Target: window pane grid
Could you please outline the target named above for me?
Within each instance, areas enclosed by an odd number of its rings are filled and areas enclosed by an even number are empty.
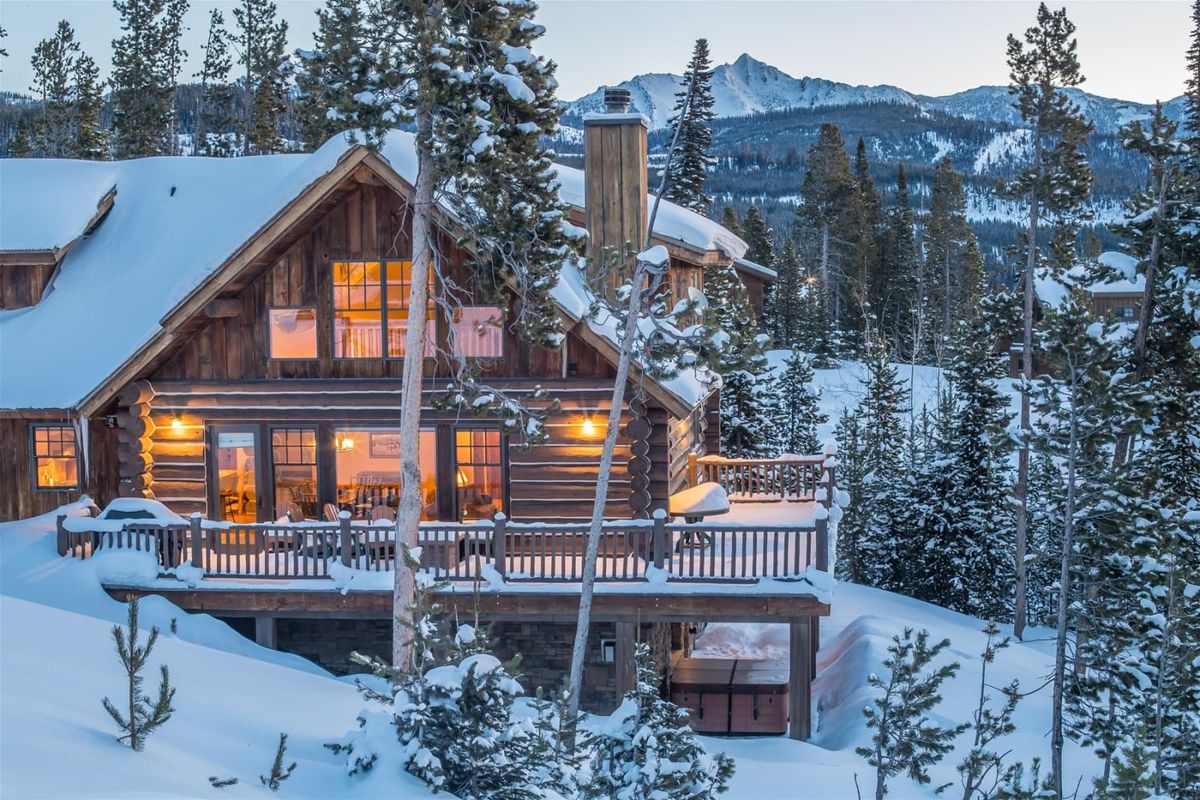
[[[490,518],[503,509],[502,464],[501,440],[500,431],[493,429],[460,429],[455,431],[455,480],[457,499],[457,514],[459,519],[465,521]]]
[[[75,430],[71,425],[40,425],[33,428],[34,446],[34,480],[35,488],[50,488],[59,489],[76,488],[78,484],[78,469]]]

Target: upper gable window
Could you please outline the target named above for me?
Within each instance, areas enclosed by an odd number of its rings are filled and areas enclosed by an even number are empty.
[[[33,425],[34,488],[41,490],[53,490],[76,489],[79,485],[75,428],[69,425]]]
[[[452,335],[451,346],[455,354],[470,358],[502,358],[504,345],[503,312],[501,308],[493,306],[463,306],[455,310],[451,328]]]
[[[268,310],[269,334],[269,358],[274,359],[317,359],[317,337],[316,308],[273,308]]]
[[[332,265],[333,301],[333,354],[335,358],[351,359],[397,357],[403,357],[410,311],[411,261],[335,261]],[[428,323],[424,356],[433,355],[434,331]],[[433,306],[431,300],[426,307],[426,320],[433,320]]]

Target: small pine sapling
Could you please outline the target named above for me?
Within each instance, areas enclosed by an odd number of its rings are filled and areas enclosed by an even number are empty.
[[[1009,751],[997,752],[989,748],[995,740],[1012,733],[1016,728],[1012,715],[1020,698],[1018,681],[1014,680],[1001,690],[1006,702],[998,711],[993,711],[989,706],[987,667],[994,662],[997,653],[1010,645],[1009,637],[997,638],[1000,629],[991,621],[984,629],[987,639],[983,653],[978,704],[970,726],[974,731],[974,741],[970,751],[958,767],[964,791],[963,800],[990,800],[995,797],[1004,778],[1002,764]]]
[[[1145,727],[1139,726],[1132,739],[1123,746],[1115,757],[1112,770],[1112,776],[1106,786],[1100,780],[1096,781],[1097,796],[1109,800],[1149,800],[1156,796],[1155,785],[1155,755],[1146,745],[1147,737]]]
[[[103,706],[124,733],[118,737],[118,741],[127,741],[132,749],[141,751],[149,734],[169,720],[174,710],[171,705],[176,690],[170,686],[168,668],[164,665],[160,666],[161,674],[158,696],[156,700],[142,694],[143,677],[141,673],[146,664],[159,635],[159,629],[153,626],[145,645],[139,647],[138,598],[132,595],[128,602],[128,635],[121,626],[114,626],[112,632],[117,652],[128,677],[128,709],[126,717],[106,696],[102,701]]]
[[[593,748],[591,781],[581,788],[583,800],[656,800],[660,798],[688,798],[692,800],[711,800],[725,791],[734,768],[734,761],[724,754],[713,756],[706,752],[690,727],[681,724],[686,712],[660,695],[658,677],[648,645],[638,644],[636,649],[637,685],[626,695],[607,726],[597,734]]]
[[[1041,759],[1034,757],[1032,761],[1029,784],[1025,784],[1025,774],[1024,765],[1019,762],[1010,766],[1006,771],[1004,781],[998,788],[995,796],[995,800],[1051,800],[1059,797],[1053,789],[1051,776],[1041,777]]]
[[[298,765],[294,761],[284,769],[284,759],[286,751],[287,733],[281,733],[276,753],[269,776],[260,776],[260,781],[273,791],[277,791],[283,781],[290,777]]]
[[[235,785],[240,781],[235,777],[223,778],[219,778],[216,776],[209,776],[208,780],[213,788],[224,788]]]
[[[895,636],[888,650],[890,656],[882,663],[891,671],[887,681],[872,673],[868,684],[884,693],[874,701],[875,708],[864,708],[868,728],[874,730],[871,747],[855,748],[876,770],[876,800],[883,800],[887,793],[887,781],[896,774],[905,773],[918,784],[930,783],[927,767],[940,761],[952,748],[952,741],[970,726],[964,725],[947,728],[938,725],[929,718],[930,712],[943,700],[938,690],[945,680],[957,674],[960,665],[955,661],[927,672],[927,667],[951,644],[946,638],[930,647],[928,631],[922,630],[913,639],[913,629],[906,628],[902,636]]]

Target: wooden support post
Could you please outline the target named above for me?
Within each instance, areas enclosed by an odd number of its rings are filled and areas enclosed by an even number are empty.
[[[653,512],[652,558],[654,566],[658,569],[663,569],[667,550],[666,519],[666,511],[660,507]]]
[[[808,617],[800,617],[790,621],[789,694],[789,738],[804,741],[811,736],[811,685],[812,673],[811,636],[812,628]]]
[[[339,512],[338,517],[339,526],[338,545],[341,562],[343,566],[349,567],[351,562],[352,542],[352,536],[350,520],[350,513],[344,510]]]
[[[695,452],[689,452],[688,457],[688,483],[689,487],[696,487],[698,480],[697,472],[698,466],[698,458]]]
[[[191,566],[198,568],[203,569],[203,543],[202,538],[203,534],[201,526],[201,516],[199,512],[193,512],[190,517],[189,522],[190,551],[191,555]]]
[[[273,616],[263,616],[255,616],[255,639],[258,644],[269,649],[277,649],[277,633],[276,618]]]
[[[495,569],[502,578],[506,577],[506,533],[507,519],[505,514],[497,513],[494,518],[494,526],[492,542],[492,553]]]
[[[829,567],[829,544],[828,521],[827,517],[818,517],[815,521],[815,565],[818,570],[824,571],[828,571]]]
[[[636,685],[635,642],[635,624],[631,622],[616,622],[615,627],[614,658],[616,703],[620,704],[622,697]]]
[[[68,550],[68,534],[65,528],[64,524],[66,517],[63,513],[56,516],[56,532],[57,530],[56,542],[58,555],[65,556]]]
[[[811,664],[811,677],[815,678],[817,674],[817,655],[820,645],[820,616],[813,615],[809,617],[811,625],[811,646],[810,650],[812,655]]]

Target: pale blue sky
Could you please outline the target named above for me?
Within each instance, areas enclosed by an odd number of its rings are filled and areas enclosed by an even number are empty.
[[[716,63],[731,61],[744,51],[797,77],[807,75],[856,84],[886,83],[924,94],[945,94],[979,85],[1007,83],[1004,55],[1005,34],[1026,29],[1034,19],[1036,0],[876,0],[872,2],[804,2],[785,0],[544,0],[538,17],[548,30],[540,49],[559,63],[560,96],[570,100],[606,82],[615,82],[642,72],[681,71],[696,37],[708,37]],[[1078,28],[1079,54],[1087,80],[1083,88],[1096,94],[1146,102],[1181,94],[1190,18],[1187,0],[1096,0],[1064,3]],[[58,19],[71,21],[84,48],[107,73],[111,40],[119,33],[116,14],[108,0],[0,0],[0,24],[9,30],[0,88],[24,92],[30,84],[29,58],[37,41],[51,34]],[[310,46],[318,0],[276,0],[290,27],[289,47]],[[187,19],[188,75],[196,71],[210,8],[232,8],[233,0],[193,0]]]

